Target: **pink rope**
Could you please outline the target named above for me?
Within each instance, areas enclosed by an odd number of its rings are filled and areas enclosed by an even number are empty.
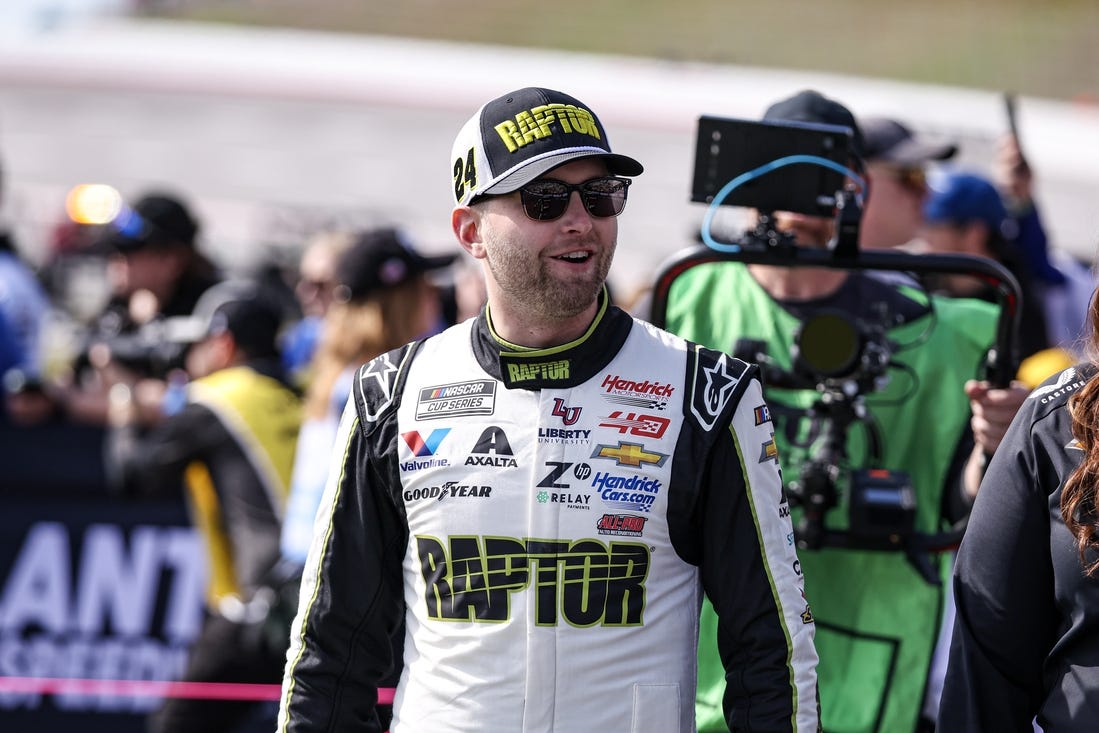
[[[275,701],[281,698],[281,686],[273,684],[225,683],[172,681],[13,677],[0,676],[0,693],[74,694],[115,697],[152,697],[252,701]],[[378,688],[378,704],[392,704],[395,690],[391,688]]]

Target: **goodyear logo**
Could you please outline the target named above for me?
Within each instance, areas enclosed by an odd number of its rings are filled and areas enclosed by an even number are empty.
[[[620,466],[626,466],[637,468],[648,465],[662,466],[669,456],[665,454],[646,450],[643,444],[619,441],[617,446],[599,444],[592,454],[592,458],[601,458],[613,460]]]
[[[589,136],[596,140],[600,140],[602,136],[594,117],[590,111],[573,105],[555,103],[535,107],[517,114],[514,119],[506,119],[494,127],[509,152],[513,153],[534,141],[550,137],[557,131],[567,134],[580,134]]]

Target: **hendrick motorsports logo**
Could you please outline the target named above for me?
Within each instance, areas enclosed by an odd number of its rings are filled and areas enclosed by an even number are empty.
[[[644,409],[665,410],[675,389],[671,384],[646,380],[639,382],[623,378],[615,374],[605,376],[601,385],[604,390],[604,399],[609,402]]]
[[[496,382],[492,380],[476,380],[472,381],[424,388],[419,391],[416,413],[417,420],[435,419],[445,417],[494,414]]]
[[[598,471],[590,485],[598,490],[600,499],[607,505],[621,510],[649,512],[654,504],[662,486],[660,480],[639,475],[622,476]]]

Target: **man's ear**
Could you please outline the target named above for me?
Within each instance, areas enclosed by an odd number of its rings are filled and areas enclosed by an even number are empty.
[[[466,252],[476,259],[482,259],[486,256],[480,230],[481,224],[482,212],[467,206],[459,206],[452,211],[452,228],[459,243]]]
[[[244,355],[242,351],[237,347],[236,340],[230,332],[226,331],[211,337],[213,344],[212,349],[213,351],[212,358],[216,363],[217,369],[222,369],[234,365],[239,359],[243,359]]]

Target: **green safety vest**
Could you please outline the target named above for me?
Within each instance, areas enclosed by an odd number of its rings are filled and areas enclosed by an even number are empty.
[[[944,588],[926,583],[901,552],[861,551],[825,547],[817,551],[799,550],[807,594],[816,622],[816,645],[820,659],[818,670],[823,728],[830,733],[901,733],[915,729],[922,703],[932,654],[941,626]],[[917,498],[917,529],[930,533],[944,530],[941,509],[946,476],[971,413],[962,386],[967,379],[978,377],[995,333],[997,308],[976,300],[939,298],[906,288],[905,294],[932,307],[930,314],[889,330],[889,337],[901,345],[892,359],[907,365],[916,378],[891,368],[889,385],[865,399],[882,432],[883,450],[879,467],[908,473]],[[666,313],[668,330],[709,347],[731,352],[738,338],[762,339],[776,365],[789,371],[795,330],[801,323],[768,295],[741,263],[721,262],[697,265],[676,278],[670,289]],[[705,603],[700,629],[697,713],[699,731],[726,730],[721,704],[725,686],[724,671],[715,644],[717,621],[711,606]],[[776,414],[776,439],[785,482],[794,480],[812,448],[792,444]],[[773,415],[777,404],[805,409],[819,397],[814,390],[765,389]],[[851,468],[867,467],[867,432],[856,424],[847,433],[847,454]],[[842,530],[847,524],[847,494],[841,473],[838,505],[826,517],[826,527]],[[935,570],[948,583],[949,557],[940,554],[930,558]],[[791,514],[796,527],[801,513],[795,508]]]

